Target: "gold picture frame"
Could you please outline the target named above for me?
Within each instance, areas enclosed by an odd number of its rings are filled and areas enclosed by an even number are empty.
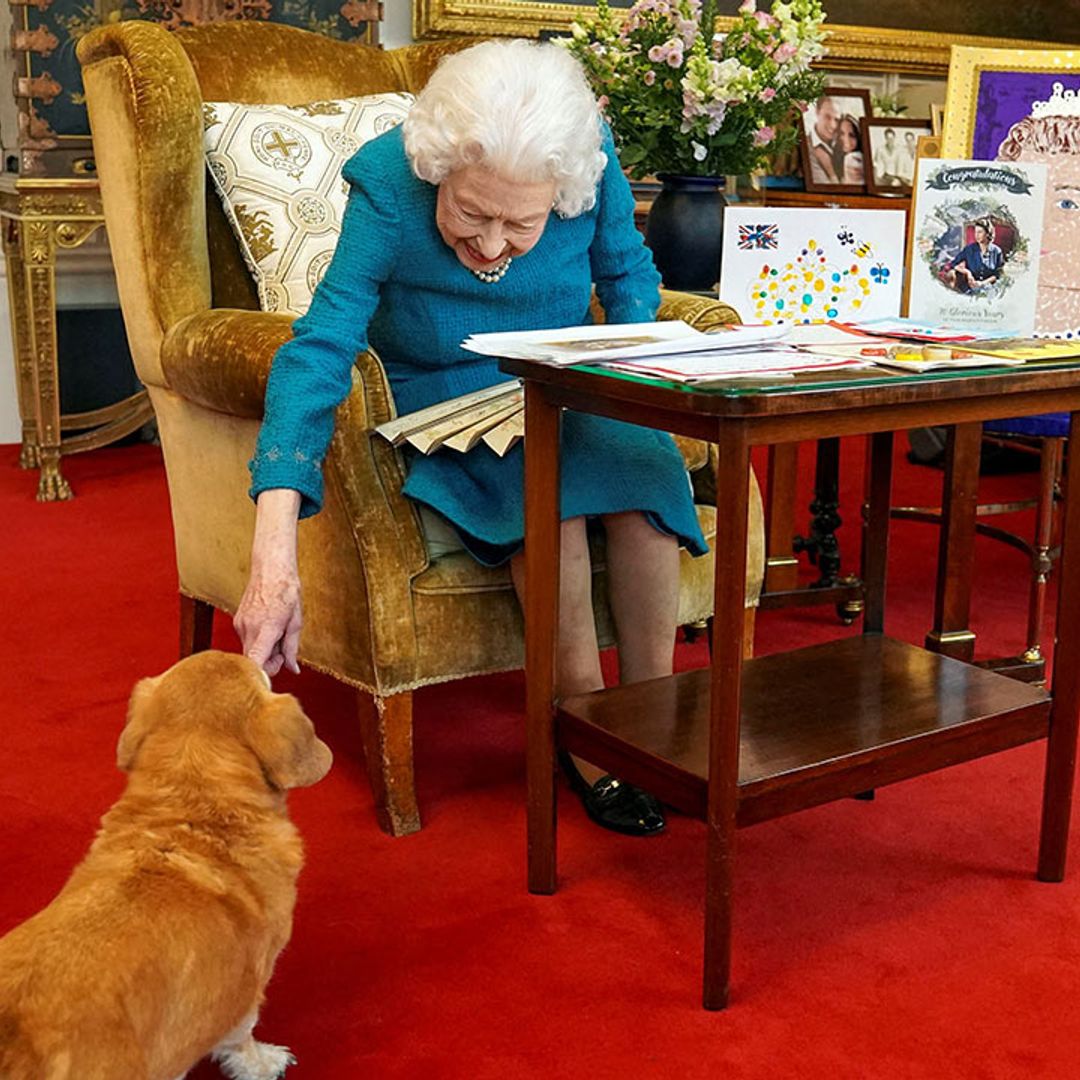
[[[951,45],[965,45],[981,50],[998,48],[1019,49],[1046,48],[1047,42],[927,31],[901,30],[859,25],[826,24],[829,30],[827,67],[831,70],[883,71],[944,76],[949,68]],[[537,37],[549,32],[568,33],[571,22],[595,15],[595,8],[586,5],[538,0],[413,0],[413,35],[415,39],[454,35]],[[721,17],[720,29],[732,23],[733,19]]]
[[[994,138],[985,128],[985,116],[980,122],[979,97],[985,80],[991,85],[995,79],[1003,83],[1006,78],[1025,73],[1051,86],[1057,75],[1080,75],[1080,49],[1051,50],[987,49],[957,47],[953,52],[949,70],[945,110],[942,132],[942,156],[946,158],[969,158],[978,153],[983,155]],[[993,152],[986,157],[991,160],[997,155]],[[992,86],[987,84],[986,91],[990,93]]]

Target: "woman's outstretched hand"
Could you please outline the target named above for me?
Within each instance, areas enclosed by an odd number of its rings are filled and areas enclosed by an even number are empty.
[[[301,592],[296,556],[296,535],[300,498],[299,493],[286,489],[270,489],[259,495],[249,580],[234,619],[234,625],[241,639],[244,654],[256,662],[272,677],[284,667],[298,673],[297,652],[302,621]]]

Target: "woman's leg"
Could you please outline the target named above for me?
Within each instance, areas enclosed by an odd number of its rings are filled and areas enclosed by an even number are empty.
[[[556,692],[560,697],[604,688],[592,602],[592,578],[585,519],[579,517],[562,523],[558,637],[556,653]],[[597,784],[605,771],[575,757],[574,762],[588,789],[580,793],[588,814],[605,827],[639,836],[663,830],[664,820],[657,801],[635,788],[610,778],[603,785]],[[648,652],[661,652],[652,645],[641,648],[647,636],[628,631],[631,642],[630,670],[639,672],[635,678],[650,678],[655,661],[645,659]],[[511,573],[519,598],[524,603],[524,563],[521,554],[511,561]],[[615,521],[616,548],[635,543],[635,526],[623,527],[621,521]],[[672,609],[667,637],[666,673],[670,673],[675,614]],[[653,573],[643,564],[636,569],[628,566],[627,573]],[[633,590],[628,588],[624,612],[633,601]],[[626,565],[633,560],[616,556],[615,561]],[[677,547],[673,546],[677,584]],[[645,616],[651,619],[656,612],[651,606]],[[619,519],[635,515],[617,515]]]
[[[587,541],[585,517],[578,517],[563,522],[561,529],[559,620],[556,660],[556,693],[560,696],[589,692],[603,687],[591,592],[591,566]],[[512,579],[520,601],[524,604],[524,555],[520,553],[511,560]]]
[[[603,689],[604,683],[600,663],[592,599],[592,576],[585,517],[578,517],[563,521],[561,528],[559,616],[556,655],[556,694],[561,697]],[[525,604],[524,555],[520,553],[511,560],[511,575],[520,603]],[[603,771],[585,762],[574,759],[583,777],[591,784],[602,775]]]
[[[606,529],[609,596],[617,632],[621,683],[626,684],[671,674],[678,608],[679,572],[679,553],[677,539],[654,528],[643,513],[637,511],[605,516],[602,520]]]

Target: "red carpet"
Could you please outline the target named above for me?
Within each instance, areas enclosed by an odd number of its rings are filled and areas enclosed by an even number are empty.
[[[422,690],[417,705],[417,771],[425,829],[395,842],[376,830],[348,690],[309,672],[278,684],[296,692],[337,755],[329,778],[290,800],[308,850],[293,940],[278,966],[259,1032],[297,1052],[297,1080],[555,1078],[1066,1078],[1078,1075],[1080,983],[1080,854],[1062,886],[1033,880],[1042,771],[1041,747],[1026,748],[884,789],[871,804],[849,800],[745,830],[739,836],[733,1004],[724,1014],[699,1009],[704,828],[673,814],[667,835],[651,840],[625,839],[594,828],[571,795],[561,798],[561,889],[553,898],[525,892],[520,673]],[[0,794],[0,933],[47,903],[85,849],[99,817],[122,788],[113,753],[131,684],[170,665],[176,649],[175,571],[164,477],[157,450],[143,446],[95,452],[64,463],[78,496],[69,504],[36,504],[34,474],[19,471],[13,447],[0,448],[0,563],[3,567],[0,692],[6,704]],[[980,540],[974,623],[981,655],[1014,652],[1022,645],[1026,581],[1024,557],[1000,544]],[[887,627],[893,635],[920,643],[929,624],[937,531],[929,526],[898,522],[893,528]],[[811,643],[843,632],[828,607],[767,613],[758,622],[759,652]],[[845,561],[854,566],[863,443],[852,439],[844,449]],[[899,463],[896,502],[935,501],[941,473]],[[1031,491],[1033,475],[985,480],[986,492]],[[680,665],[704,663],[702,647],[681,646]],[[234,647],[232,629],[221,619],[216,644]],[[205,1064],[191,1075],[199,1080],[220,1075]]]

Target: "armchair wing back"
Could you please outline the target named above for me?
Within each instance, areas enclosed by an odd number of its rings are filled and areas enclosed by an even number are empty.
[[[208,647],[214,610],[235,611],[246,583],[254,517],[247,468],[261,419],[266,378],[276,349],[290,337],[291,317],[256,310],[254,289],[216,200],[207,196],[201,103],[214,100],[290,104],[421,87],[441,56],[472,42],[450,41],[389,51],[336,41],[287,26],[250,21],[211,24],[170,33],[153,23],[127,21],[95,29],[78,44],[106,218],[124,317],[136,367],[156,410],[168,479],[181,600],[181,652]],[[371,435],[371,428],[395,413],[388,383],[378,357],[368,352],[356,358],[351,393],[339,409],[334,437],[324,465],[326,496],[323,512],[300,523],[299,554],[305,613],[300,659],[358,689],[358,710],[378,820],[385,830],[398,835],[419,829],[412,760],[412,691],[422,685],[521,666],[522,622],[507,571],[484,568],[461,552],[430,560],[415,508],[402,494],[403,464],[397,452]],[[694,623],[712,613],[712,558],[683,559],[680,621]],[[738,318],[726,304],[668,294],[664,312],[704,325]],[[764,567],[760,499],[754,487],[748,605],[756,604]],[[604,641],[612,641],[601,548],[594,553],[598,623]],[[682,447],[707,488],[708,453],[702,444]],[[713,535],[714,508],[700,508],[707,538]]]

